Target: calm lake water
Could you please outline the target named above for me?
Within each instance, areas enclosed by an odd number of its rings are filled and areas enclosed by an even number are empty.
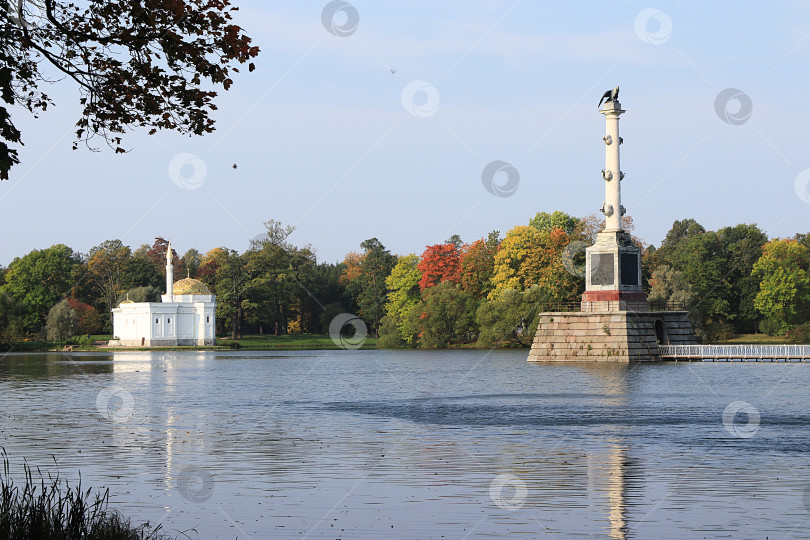
[[[0,358],[0,440],[18,473],[22,459],[75,480],[80,472],[84,486],[109,487],[114,505],[136,521],[162,522],[165,532],[196,530],[199,538],[614,538],[810,538],[810,364],[671,363],[624,365],[539,365],[526,363],[527,351],[454,351],[192,352],[89,354],[10,354]]]

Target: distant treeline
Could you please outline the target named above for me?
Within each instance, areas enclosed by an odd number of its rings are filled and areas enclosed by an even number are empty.
[[[468,243],[455,235],[442,244],[428,245],[422,254],[394,255],[375,237],[365,241],[340,264],[318,262],[311,246],[295,246],[286,241],[294,229],[271,220],[265,224],[267,232],[242,253],[222,246],[201,254],[192,248],[174,259],[176,279],[189,276],[205,283],[217,297],[217,328],[219,335],[327,333],[333,318],[342,313],[358,314],[384,347],[441,347],[468,344],[530,346],[539,311],[579,301],[585,285],[582,276],[583,246],[591,244],[604,223],[594,214],[580,219],[558,211],[538,214],[526,225],[515,226],[502,237],[498,230]],[[634,237],[634,241],[643,249],[643,284],[651,302],[675,302],[687,308],[699,339],[707,340],[725,339],[736,333],[806,333],[810,309],[810,234],[797,234],[791,239],[771,239],[753,223],[708,231],[693,219],[677,220],[658,249]],[[133,250],[118,240],[106,240],[83,255],[62,244],[31,252],[0,269],[0,343],[41,335],[49,319],[72,322],[58,332],[81,335],[112,332],[110,310],[128,297],[132,301],[157,301],[164,291],[167,241],[161,238]],[[632,219],[624,217],[626,230],[633,232]]]

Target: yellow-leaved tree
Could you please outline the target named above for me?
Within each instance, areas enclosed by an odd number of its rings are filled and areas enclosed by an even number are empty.
[[[495,257],[495,266],[493,278],[493,290],[488,294],[488,299],[496,299],[504,290],[524,291],[534,285],[540,286],[550,301],[559,302],[578,301],[584,289],[584,280],[569,273],[563,265],[563,251],[572,239],[562,228],[553,228],[540,230],[532,226],[517,226],[507,232]]]

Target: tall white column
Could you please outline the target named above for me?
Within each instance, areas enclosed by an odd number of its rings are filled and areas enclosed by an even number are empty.
[[[173,294],[173,257],[171,243],[168,243],[167,254],[166,277],[166,294],[171,297]]]
[[[605,231],[610,232],[623,231],[621,220],[622,213],[621,196],[621,182],[620,153],[619,116],[625,112],[618,101],[611,101],[604,104],[600,112],[606,119],[606,133],[603,139],[606,146],[606,165],[602,174],[606,184],[605,189],[605,200],[602,211],[606,216],[606,224]]]

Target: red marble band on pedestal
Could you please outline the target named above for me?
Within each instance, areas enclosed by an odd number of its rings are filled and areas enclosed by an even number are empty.
[[[610,290],[608,291],[587,291],[582,294],[582,302],[595,302],[618,301],[641,302],[646,302],[646,294],[642,291],[622,291]]]

